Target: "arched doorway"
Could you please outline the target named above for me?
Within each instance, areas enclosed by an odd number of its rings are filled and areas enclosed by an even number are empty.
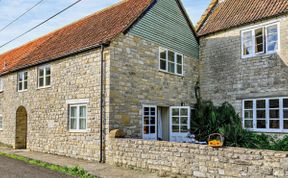
[[[16,114],[16,134],[15,145],[15,149],[26,149],[27,143],[27,113],[25,107],[21,106],[17,109]]]

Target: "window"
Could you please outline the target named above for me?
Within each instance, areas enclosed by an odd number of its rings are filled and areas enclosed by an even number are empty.
[[[0,78],[0,92],[3,92],[3,89],[4,83],[2,78]]]
[[[152,134],[156,134],[156,106],[144,106],[143,123],[143,134],[146,135]]]
[[[79,104],[78,105],[74,104],[76,105],[70,105],[69,108],[69,130],[74,131],[83,131],[87,130],[87,105],[83,105]]]
[[[279,33],[279,29],[278,24],[272,24],[274,25],[269,25],[252,29],[243,31],[241,35],[242,43],[242,56],[243,58],[256,56],[256,55],[268,53],[274,53],[278,51],[278,47],[279,39],[278,40]]]
[[[183,55],[178,53],[173,52],[173,51],[161,48],[160,49],[160,53],[159,66],[161,71],[163,71],[175,74],[182,75],[183,75]]]
[[[52,66],[49,65],[45,66],[39,67],[38,72],[38,87],[40,88],[47,87],[51,85],[51,67]]]
[[[288,132],[288,98],[268,98],[260,99],[244,100],[243,103],[243,127],[249,129],[257,131],[276,132]]]
[[[27,90],[28,86],[28,72],[19,72],[18,75],[18,91],[23,91]]]
[[[190,116],[189,112],[189,108],[179,107],[173,107],[172,109],[171,107],[172,117],[172,133],[187,133],[189,128],[190,128],[189,125],[190,124],[189,120]]]
[[[3,130],[3,118],[1,114],[0,117],[0,130]]]

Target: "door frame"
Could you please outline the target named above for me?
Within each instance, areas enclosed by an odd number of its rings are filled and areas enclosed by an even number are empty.
[[[158,134],[158,126],[157,128],[158,122],[157,123],[158,118],[157,105],[142,105],[142,139],[147,140],[157,140]],[[149,125],[149,131],[150,129],[150,125],[151,127],[150,120],[151,117],[150,112],[150,108],[155,108],[155,115],[152,116],[155,116],[155,133],[153,134],[145,134],[144,131],[144,127],[148,125],[144,124],[144,117],[146,116],[145,113],[145,108],[149,108],[149,113],[148,118],[149,116],[149,122],[148,127]],[[152,127],[154,125],[153,123]]]
[[[16,111],[16,115],[15,132],[15,149],[26,149],[27,147],[28,128],[28,114],[26,108],[23,106],[19,106]],[[22,120],[18,120],[21,119],[22,115],[21,114],[25,115],[22,119],[24,118],[26,120],[22,121],[24,122],[24,126],[23,129],[25,130],[24,133],[24,141],[23,145],[18,145],[17,142],[19,138],[19,132],[17,131],[20,126],[21,128],[21,125],[19,125],[21,121]]]
[[[189,130],[190,130],[191,116],[191,107],[189,106],[172,106],[170,107],[169,108],[169,124],[170,130],[169,137],[169,141],[173,141],[177,142],[179,140],[174,140],[173,137],[177,137],[182,138],[184,139],[180,139],[184,141],[185,140]],[[174,109],[179,109],[179,131],[178,133],[174,132],[173,133],[172,125],[173,127],[172,120],[172,110]],[[187,121],[187,131],[186,133],[182,133],[180,132],[181,130],[181,109],[186,109],[188,110]]]

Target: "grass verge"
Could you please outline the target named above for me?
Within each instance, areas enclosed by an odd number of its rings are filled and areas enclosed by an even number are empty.
[[[65,167],[48,163],[37,160],[32,159],[22,156],[14,154],[11,154],[0,152],[0,156],[4,156],[10,158],[18,160],[23,161],[29,164],[41,167],[54,171],[67,174],[73,176],[75,176],[85,178],[97,178],[97,177],[90,174],[86,171],[83,169],[79,167],[75,167],[69,168],[71,167]]]

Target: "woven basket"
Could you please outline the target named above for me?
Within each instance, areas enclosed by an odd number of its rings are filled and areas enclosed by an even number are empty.
[[[208,137],[208,146],[215,148],[218,148],[223,147],[224,143],[224,136],[222,134],[216,133],[212,133],[214,134],[210,134]]]

